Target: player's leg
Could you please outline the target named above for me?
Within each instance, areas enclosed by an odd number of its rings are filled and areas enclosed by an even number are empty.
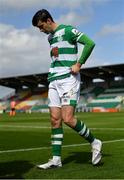
[[[15,116],[15,108],[13,108],[12,111],[12,116]]]
[[[77,132],[83,137],[90,143],[92,143],[94,140],[95,139],[91,132],[84,122],[81,121],[76,119],[74,115],[75,109],[75,107],[68,105],[69,106],[65,105],[67,106],[62,106],[62,118],[65,124],[69,126]]]
[[[61,98],[62,106],[62,118],[66,124],[76,131],[79,135],[83,137],[91,144],[92,148],[92,162],[93,164],[97,164],[100,161],[101,157],[101,152],[100,154],[102,144],[101,141],[97,140],[93,135],[89,129],[84,122],[81,121],[76,119],[74,116],[75,109],[76,105],[78,102],[80,94],[80,79],[79,75],[72,75],[70,78],[66,79],[63,83],[62,90],[63,88],[63,94]]]
[[[66,124],[72,128],[76,131],[87,140],[91,143],[93,142],[95,138],[93,136],[90,131],[85,124],[81,121],[76,119],[74,116],[76,104],[78,103],[78,101],[80,94],[80,77],[78,75],[74,75],[69,78],[63,83],[63,91],[65,88],[65,92],[63,92],[63,94],[61,98],[62,106],[62,118],[65,124]]]
[[[93,135],[89,129],[84,122],[81,121],[76,119],[74,116],[75,108],[73,106],[67,105],[69,106],[65,105],[67,106],[62,106],[62,118],[65,124],[72,128],[73,129],[81,136],[87,140],[91,145],[92,149],[92,164],[98,164],[101,159],[101,154],[102,142],[94,137]]]
[[[51,124],[52,129],[51,136],[52,154],[53,158],[53,159],[57,159],[61,160],[61,150],[63,138],[63,130],[62,126],[61,113],[61,108],[57,107],[50,107]]]
[[[9,115],[12,116],[12,111],[11,109]]]
[[[52,154],[52,159],[50,159],[47,163],[39,165],[37,166],[42,169],[46,169],[56,167],[60,167],[62,166],[61,159],[61,149],[63,138],[63,133],[61,117],[61,113],[60,100],[57,92],[55,88],[50,88],[49,91],[49,96],[50,104],[49,102],[50,111],[51,127],[51,138]]]
[[[61,149],[63,138],[63,131],[61,121],[62,123],[61,118],[61,109],[58,107],[52,107],[50,108],[51,122],[51,138],[52,154],[52,159],[50,159],[47,163],[39,165],[37,166],[42,169],[47,169],[51,168],[60,167],[62,166],[61,159]]]

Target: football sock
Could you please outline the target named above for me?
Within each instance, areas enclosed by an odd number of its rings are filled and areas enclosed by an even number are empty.
[[[90,131],[87,127],[82,121],[78,120],[77,121],[76,125],[73,129],[77,132],[78,132],[79,135],[83,137],[90,143],[92,143],[93,142],[95,138],[94,137]]]
[[[52,155],[55,156],[61,156],[61,149],[63,138],[63,129],[61,128],[53,128],[52,131],[51,139],[52,151]]]

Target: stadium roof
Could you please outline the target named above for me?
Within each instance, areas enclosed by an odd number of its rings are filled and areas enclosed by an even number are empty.
[[[82,68],[80,72],[81,74],[81,80],[84,81],[88,80],[89,78],[90,80],[97,79],[102,79],[106,81],[109,80],[114,79],[116,77],[123,77],[124,79],[124,64],[116,64],[114,65],[110,65],[102,66],[92,67]],[[29,75],[18,76],[10,77],[0,78],[0,85],[16,89],[19,89],[25,86],[30,88],[34,88],[39,86],[39,85],[47,87],[48,85],[47,79],[48,73],[43,73],[39,74],[35,74]]]
[[[124,64],[114,64],[116,65],[111,65],[101,66],[93,67],[82,69],[81,70],[81,74],[82,78],[84,76],[86,76],[93,79],[99,78],[100,79],[106,80],[110,79],[114,79],[116,77],[124,77]]]
[[[12,77],[0,78],[0,85],[5,86],[10,88],[19,89],[25,86],[31,88],[39,86],[37,85],[42,85],[46,86],[48,85],[47,78],[48,73],[43,73],[41,74],[33,74],[29,75],[17,76]]]

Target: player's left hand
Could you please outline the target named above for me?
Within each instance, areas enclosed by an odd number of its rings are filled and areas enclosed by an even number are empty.
[[[77,62],[77,63],[72,66],[71,69],[72,74],[76,74],[79,73],[79,72],[81,68],[81,64]]]

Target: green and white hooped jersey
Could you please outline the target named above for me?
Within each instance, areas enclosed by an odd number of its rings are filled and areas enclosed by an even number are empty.
[[[48,37],[48,40],[50,44],[50,45],[51,64],[48,76],[48,81],[52,81],[58,79],[62,79],[70,76],[71,68],[71,66],[75,64],[77,61],[77,52],[78,54],[77,43],[79,39],[80,39],[83,34],[73,27],[69,25],[59,25],[52,35],[51,33]]]

